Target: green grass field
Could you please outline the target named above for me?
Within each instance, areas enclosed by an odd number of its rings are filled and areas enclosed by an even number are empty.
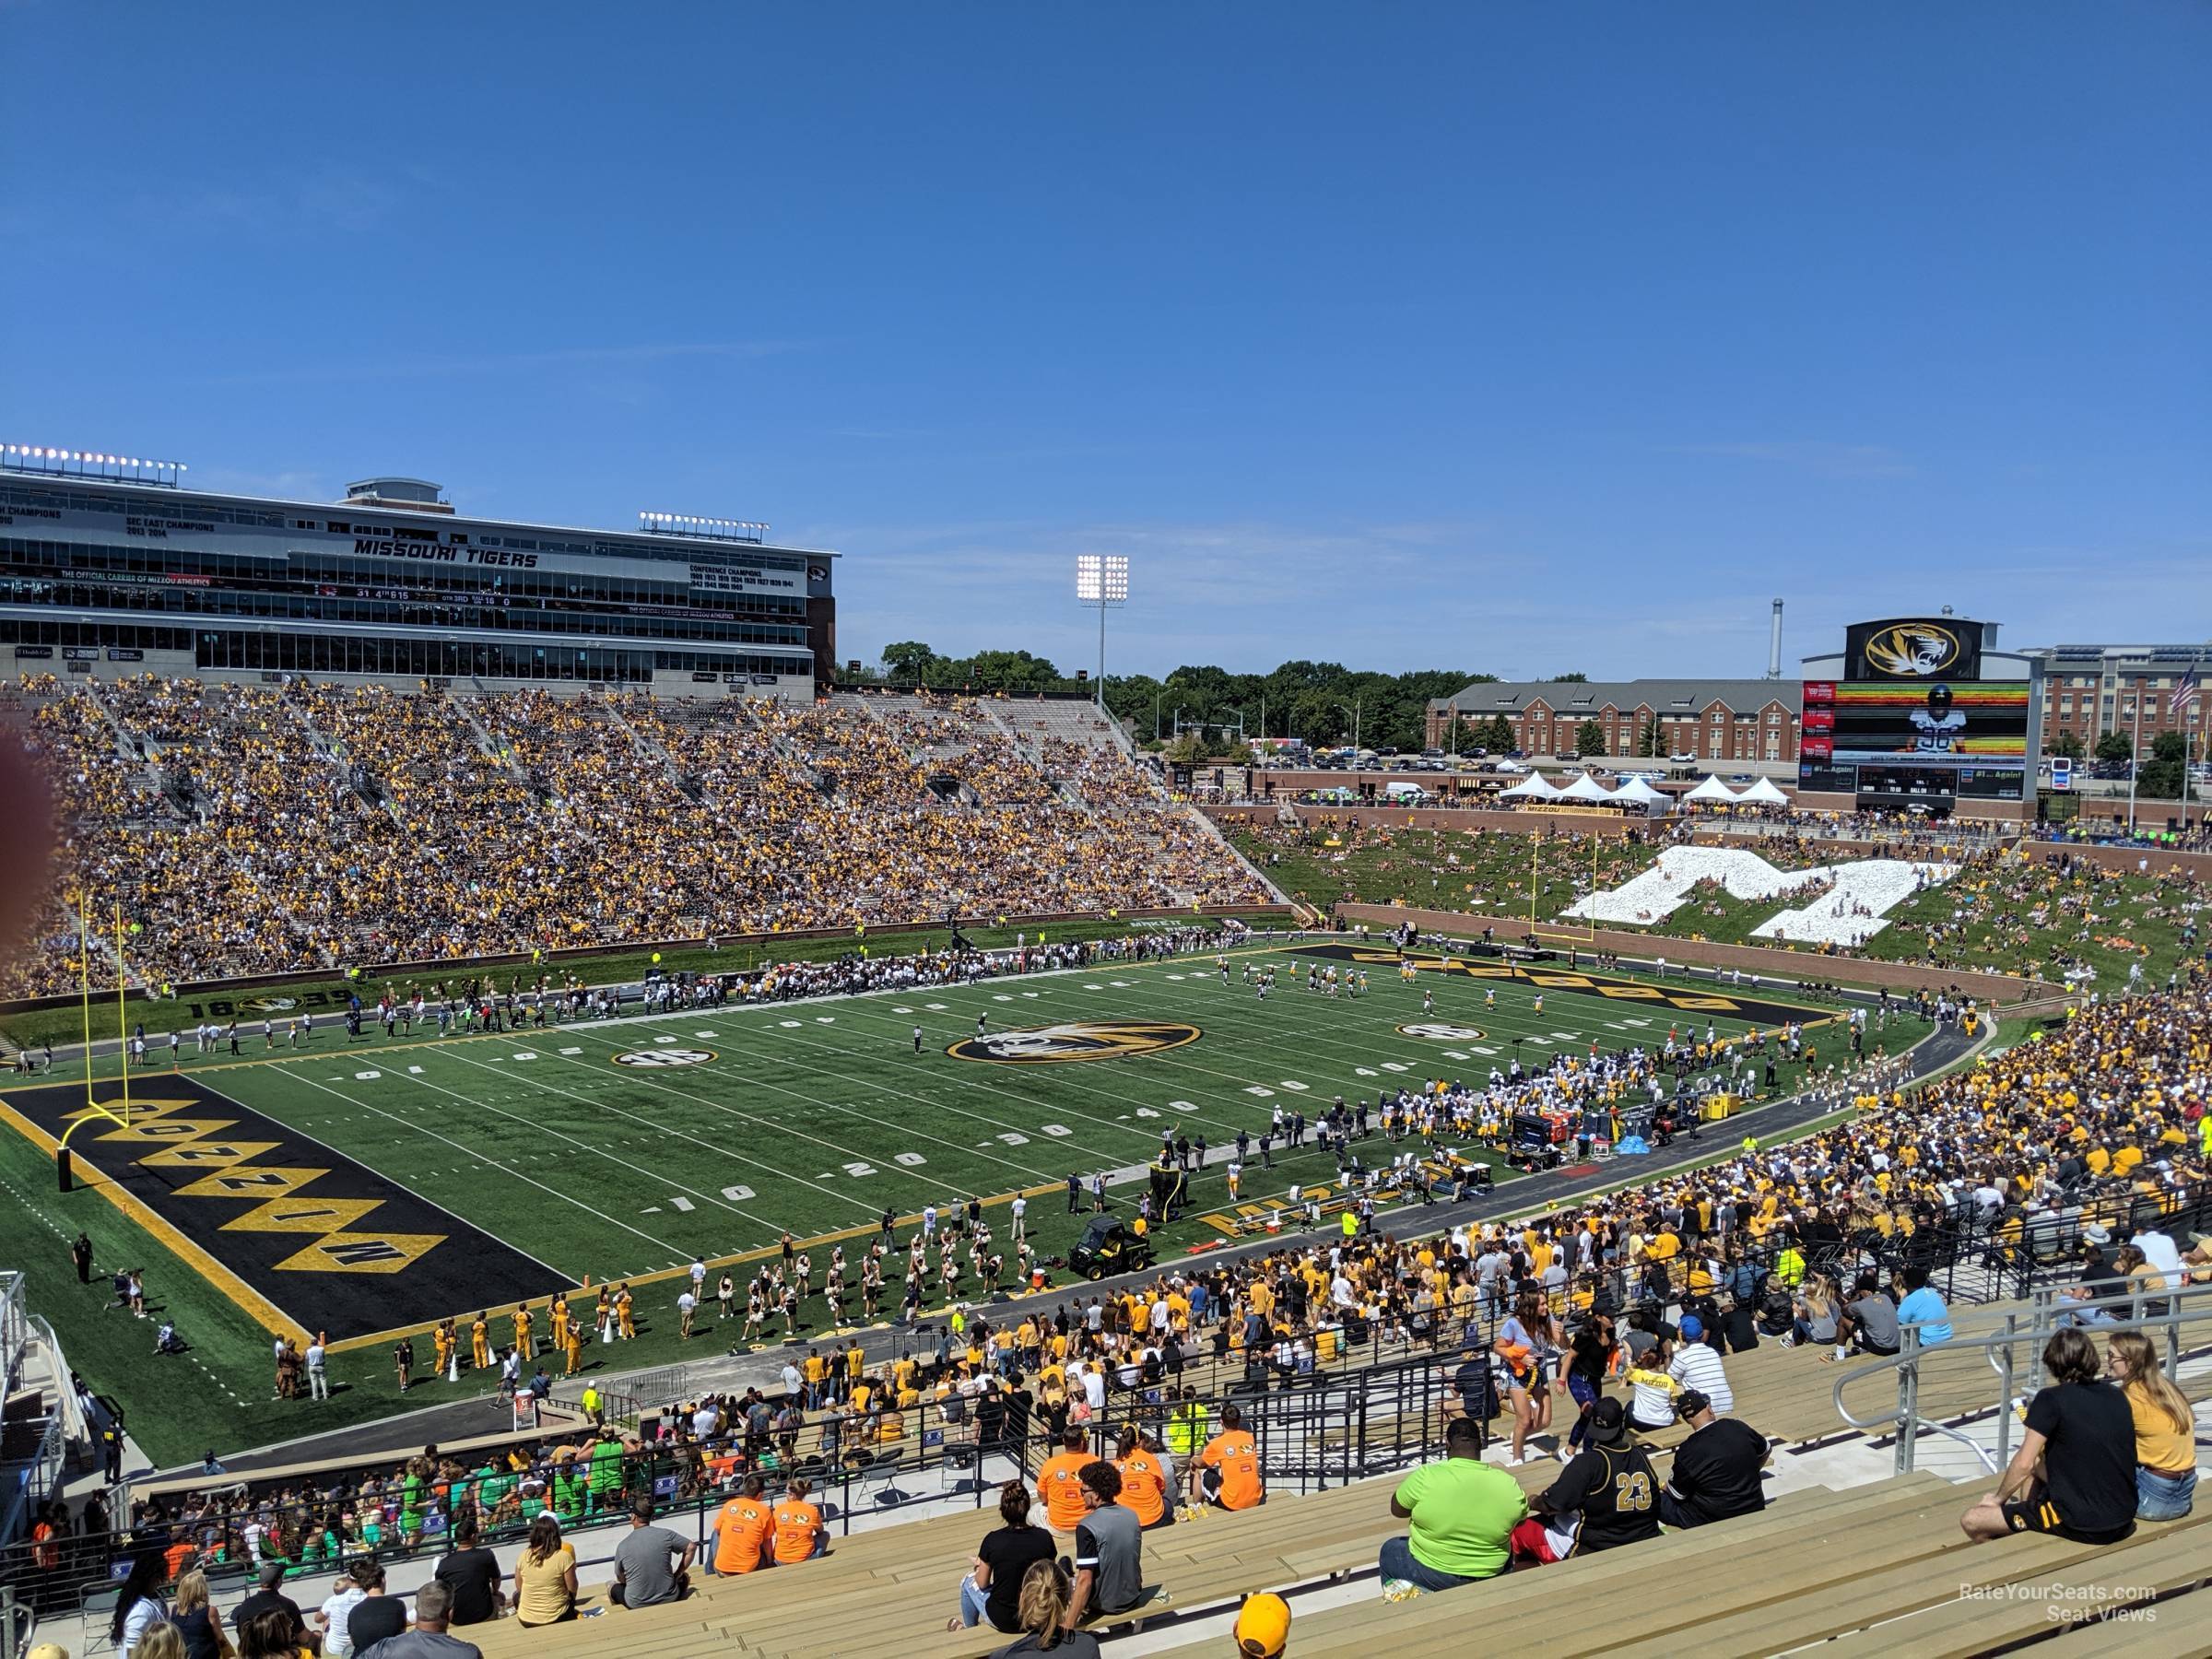
[[[681,1357],[673,1309],[685,1265],[772,1249],[784,1230],[804,1240],[856,1230],[863,1243],[887,1205],[902,1216],[981,1194],[1003,1241],[1011,1194],[1030,1189],[1032,1242],[1041,1256],[1064,1251],[1077,1228],[1057,1190],[1069,1173],[1136,1169],[1157,1151],[1162,1128],[1207,1136],[1214,1165],[1194,1183],[1194,1216],[1162,1236],[1166,1254],[1217,1232],[1198,1218],[1226,1202],[1221,1164],[1239,1127],[1258,1135],[1275,1107],[1317,1109],[1433,1077],[1484,1077],[1492,1064],[1540,1064],[1556,1050],[1663,1040],[1670,1024],[1735,1034],[1748,1024],[1711,1005],[1670,1008],[1651,986],[1620,986],[1630,1001],[1551,987],[1539,1014],[1531,983],[1428,971],[1407,987],[1385,961],[1369,965],[1371,994],[1359,999],[1309,994],[1294,950],[1233,956],[1227,987],[1209,956],[817,1002],[578,1024],[522,1033],[347,1042],[340,1026],[316,1032],[312,1053],[262,1057],[256,1032],[242,1062],[185,1060],[185,1078],[371,1171],[567,1280],[637,1279],[644,1331],[634,1344],[586,1349],[594,1367],[653,1365]],[[134,1433],[164,1461],[287,1438],[400,1408],[387,1359],[393,1334],[475,1311],[466,1241],[457,1236],[380,1279],[300,1272],[256,1280],[302,1329],[335,1323],[322,1297],[381,1298],[393,1328],[333,1359],[338,1396],[321,1407],[268,1404],[268,1336],[185,1259],[89,1190],[55,1194],[51,1160],[20,1132],[0,1132],[1,1259],[55,1265],[35,1281],[75,1364],[131,1408]],[[1078,1062],[1009,1063],[958,1059],[947,1051],[974,1036],[979,1014],[993,1030],[1183,1021],[1202,1033],[1179,1046]],[[144,1263],[150,1292],[193,1344],[195,1388],[147,1360],[148,1327],[98,1310],[107,1292],[69,1279],[64,1241],[89,1229],[104,1266]],[[1310,1149],[1246,1173],[1247,1201],[1331,1175],[1334,1164]],[[1242,982],[1242,961],[1271,957],[1284,966],[1279,988],[1263,1002]],[[735,1330],[703,1316],[694,1350],[719,1352]],[[166,1055],[133,1084],[142,1110],[169,1076]],[[1408,1036],[1398,1028],[1431,1020],[1477,1030],[1480,1036]],[[452,1396],[452,1384],[418,1381],[407,1405]],[[895,1312],[903,1264],[895,1258],[884,1312]],[[1668,994],[1711,999],[1713,987],[1676,982]],[[1134,1177],[1115,1190],[1124,1206],[1142,1190]],[[821,1335],[828,1319],[818,1300],[806,1314]]]

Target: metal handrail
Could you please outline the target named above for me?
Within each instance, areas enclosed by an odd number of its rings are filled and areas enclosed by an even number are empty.
[[[1943,1434],[1968,1445],[1994,1474],[2009,1460],[2012,1419],[2009,1408],[2016,1395],[2018,1370],[2012,1350],[2022,1341],[2041,1346],[2057,1330],[2078,1320],[2079,1310],[2064,1304],[2074,1300],[2054,1287],[2035,1288],[2024,1327],[2018,1311],[2007,1311],[2001,1329],[1980,1335],[1958,1335],[1924,1348],[1919,1336],[1924,1322],[1900,1324],[1900,1350],[1842,1372],[1832,1386],[1831,1400],[1839,1416],[1847,1425],[1865,1432],[1887,1431],[1896,1436],[1896,1473],[1913,1471],[1915,1441],[1922,1431]],[[1954,1427],[1924,1418],[1919,1411],[1919,1359],[1928,1352],[1959,1353],[1981,1350],[1998,1376],[2001,1392],[1997,1404],[1997,1447],[1995,1458]],[[2093,1297],[2081,1305],[2103,1314],[2093,1328],[2103,1332],[2134,1331],[2164,1333],[2165,1365],[2171,1373],[2183,1359],[2182,1327],[2193,1318],[2212,1318],[2212,1283],[2150,1290],[2129,1290]],[[1889,1414],[1870,1418],[1857,1416],[1844,1403],[1844,1391],[1857,1381],[1892,1371],[1898,1379],[1898,1404]],[[2164,1312],[2153,1314],[2143,1311],[2151,1300],[2166,1303]],[[2116,1320],[2108,1312],[2125,1304],[2130,1317]]]

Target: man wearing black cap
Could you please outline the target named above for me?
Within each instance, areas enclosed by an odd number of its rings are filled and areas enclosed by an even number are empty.
[[[1605,1397],[1592,1407],[1583,1447],[1550,1488],[1530,1500],[1531,1517],[1514,1528],[1512,1542],[1516,1561],[1540,1564],[1657,1537],[1660,1529],[1659,1484],[1646,1452],[1630,1440],[1624,1403],[1617,1397]]]
[[[1675,1401],[1678,1418],[1694,1430],[1677,1449],[1669,1480],[1659,1495],[1659,1519],[1667,1526],[1678,1528],[1695,1526],[1760,1511],[1765,1505],[1760,1474],[1771,1452],[1764,1436],[1737,1419],[1715,1417],[1712,1401],[1700,1391],[1685,1390]]]
[[[232,1630],[241,1630],[253,1619],[272,1611],[281,1611],[289,1616],[294,1644],[305,1645],[308,1635],[298,1604],[277,1591],[287,1573],[287,1564],[281,1560],[268,1560],[259,1570],[257,1591],[241,1600],[230,1615]]]

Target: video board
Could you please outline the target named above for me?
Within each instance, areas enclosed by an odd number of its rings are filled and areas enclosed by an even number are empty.
[[[1913,794],[1946,794],[1989,798],[2023,798],[2029,759],[2031,689],[2028,682],[1892,679],[1875,681],[1804,681],[1800,755],[1801,787],[1845,792]]]

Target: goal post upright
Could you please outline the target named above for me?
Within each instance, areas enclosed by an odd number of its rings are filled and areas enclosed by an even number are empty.
[[[1547,925],[1537,920],[1537,853],[1540,846],[1537,838],[1532,837],[1532,858],[1530,932],[1532,936],[1564,940],[1578,943],[1593,943],[1595,935],[1594,918],[1587,919],[1582,930]],[[1590,837],[1592,857],[1590,895],[1593,899],[1597,891],[1599,835],[1594,828]]]

